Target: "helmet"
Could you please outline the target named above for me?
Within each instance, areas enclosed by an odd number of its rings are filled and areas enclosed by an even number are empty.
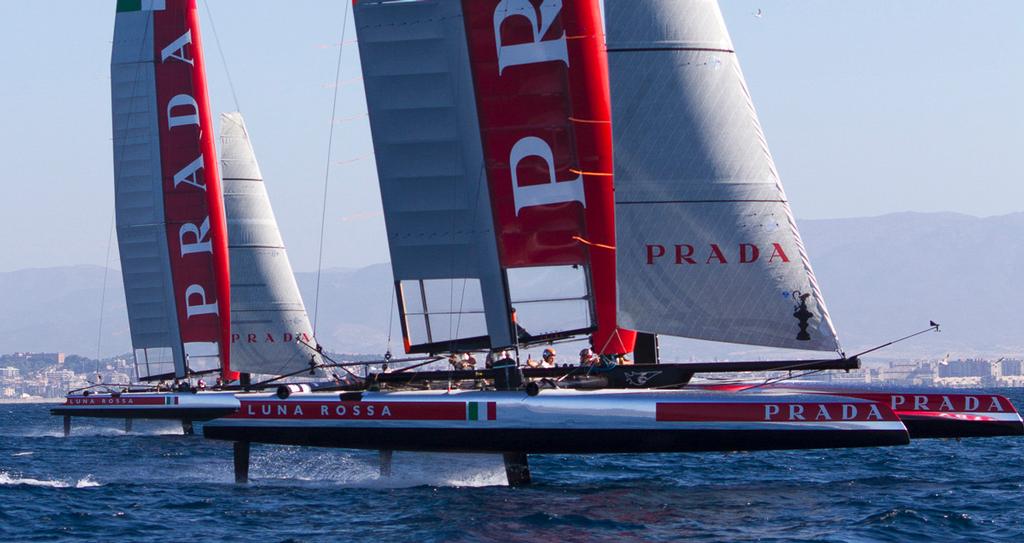
[[[593,355],[593,351],[589,348],[585,348],[580,351],[579,355],[582,357],[589,357]]]
[[[545,358],[552,357],[556,355],[556,351],[552,348],[548,348],[543,351],[543,358]]]

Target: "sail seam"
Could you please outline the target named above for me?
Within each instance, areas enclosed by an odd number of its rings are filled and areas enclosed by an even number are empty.
[[[659,200],[637,201],[616,201],[616,204],[620,204],[624,205],[629,204],[669,204],[692,203],[735,203],[740,202],[763,203],[787,203],[787,200],[773,199],[723,199],[719,200]]]
[[[694,47],[689,47],[682,46],[678,47],[653,47],[633,48],[625,47],[607,48],[606,52],[610,53],[621,52],[644,52],[667,51],[688,51],[707,52],[736,53],[734,49]]]

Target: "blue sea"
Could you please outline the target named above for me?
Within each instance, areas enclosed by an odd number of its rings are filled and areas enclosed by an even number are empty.
[[[493,456],[396,453],[393,477],[380,479],[375,452],[254,445],[250,485],[234,485],[230,444],[182,434],[177,423],[136,421],[133,432],[126,434],[120,421],[76,419],[72,436],[63,438],[60,419],[48,415],[49,404],[0,405],[0,541],[525,541],[530,542],[727,541],[1024,541],[1024,438],[916,441],[910,446],[879,449],[741,453],[579,456],[530,456],[535,484],[526,488],[507,488],[500,458]],[[1017,406],[1024,406],[1024,391],[1008,391]]]

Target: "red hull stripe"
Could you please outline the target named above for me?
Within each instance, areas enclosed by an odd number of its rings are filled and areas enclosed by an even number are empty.
[[[229,418],[258,419],[281,419],[322,420],[334,419],[357,420],[408,420],[431,421],[467,421],[468,402],[356,402],[334,401],[267,401],[243,401],[241,409]],[[492,420],[490,416],[492,408],[488,405],[488,420]]]
[[[875,403],[827,403],[805,402],[795,403],[745,402],[743,403],[658,403],[656,407],[656,421],[663,422],[804,422],[818,423],[831,421],[844,422],[859,421],[864,422],[899,421],[893,412],[883,405]]]
[[[896,411],[896,414],[902,418],[918,419],[921,420],[936,418],[970,422],[997,422],[1000,420],[991,416],[968,413],[938,412],[931,411]]]
[[[174,405],[178,404],[178,398],[174,397],[114,397],[74,396],[66,398],[65,405],[74,406],[80,405],[85,406],[108,405]],[[167,402],[171,399],[171,403]]]
[[[987,394],[905,394],[883,393],[837,393],[836,394],[870,400],[885,404],[900,413],[957,412],[969,412],[1010,413],[1015,412],[1015,408],[1009,400],[1003,396]]]

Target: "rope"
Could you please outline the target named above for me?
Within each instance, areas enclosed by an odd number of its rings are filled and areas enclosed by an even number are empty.
[[[612,250],[616,250],[616,247],[612,245],[603,244],[592,242],[583,238],[579,236],[574,235],[571,239],[590,246],[600,248]]]
[[[323,262],[323,252],[325,231],[327,200],[331,165],[331,159],[333,147],[333,141],[336,119],[339,82],[343,63],[343,57],[349,3],[345,1],[345,7],[343,12],[342,31],[336,67],[335,83],[332,102],[331,120],[328,143],[323,192],[321,222],[316,283],[314,301],[313,330],[314,338],[316,335],[318,321],[319,299]]]
[[[97,341],[96,372],[98,375],[100,368],[101,348],[104,314],[105,299],[107,286],[107,280],[109,269],[109,263],[115,223],[116,209],[111,211],[111,216],[108,237],[108,242],[105,261],[103,265],[104,269],[103,280],[101,292],[101,299],[99,309],[99,323],[97,335]]]
[[[210,6],[209,0],[206,0],[204,4],[210,24],[214,39],[221,61],[232,97],[236,112],[241,110],[233,82],[229,71],[228,66],[214,22]]]

